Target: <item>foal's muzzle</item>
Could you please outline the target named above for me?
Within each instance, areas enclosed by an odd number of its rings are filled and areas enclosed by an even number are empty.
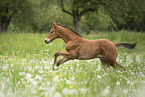
[[[44,42],[47,44],[51,43],[50,42],[49,39],[46,38]]]

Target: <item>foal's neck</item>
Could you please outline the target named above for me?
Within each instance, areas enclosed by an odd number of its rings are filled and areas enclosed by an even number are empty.
[[[69,43],[67,42],[72,41],[82,38],[72,32],[68,29],[63,29],[65,30],[61,30],[60,33],[61,38],[63,39],[65,43]]]

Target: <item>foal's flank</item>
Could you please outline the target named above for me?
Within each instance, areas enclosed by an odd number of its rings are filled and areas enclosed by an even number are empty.
[[[121,65],[117,63],[116,59],[118,55],[118,51],[116,46],[119,46],[130,49],[134,49],[136,45],[136,43],[132,44],[126,43],[117,43],[115,44],[110,41],[106,39],[88,40],[83,38],[76,32],[70,28],[69,28],[65,26],[61,26],[53,22],[53,27],[50,31],[48,35],[45,40],[45,43],[48,44],[54,40],[55,39],[60,38],[65,41],[66,47],[66,52],[60,51],[56,52],[54,58],[54,60],[53,69],[57,69],[58,66],[63,63],[69,60],[77,59],[84,60],[95,58],[100,58],[100,60],[104,68],[109,68],[107,67],[111,66],[115,68],[121,67],[125,69],[124,66]],[[63,56],[63,58],[58,61],[57,60],[58,56]]]

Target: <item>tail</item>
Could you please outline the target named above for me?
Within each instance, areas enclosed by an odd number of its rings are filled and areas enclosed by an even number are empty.
[[[117,43],[114,45],[119,46],[129,49],[133,50],[136,46],[137,43],[130,44],[128,43]]]

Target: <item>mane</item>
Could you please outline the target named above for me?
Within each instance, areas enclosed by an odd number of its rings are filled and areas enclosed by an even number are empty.
[[[83,37],[81,35],[76,32],[76,31],[69,27],[65,25],[56,24],[62,27],[66,28],[70,30],[75,34],[80,37]]]

